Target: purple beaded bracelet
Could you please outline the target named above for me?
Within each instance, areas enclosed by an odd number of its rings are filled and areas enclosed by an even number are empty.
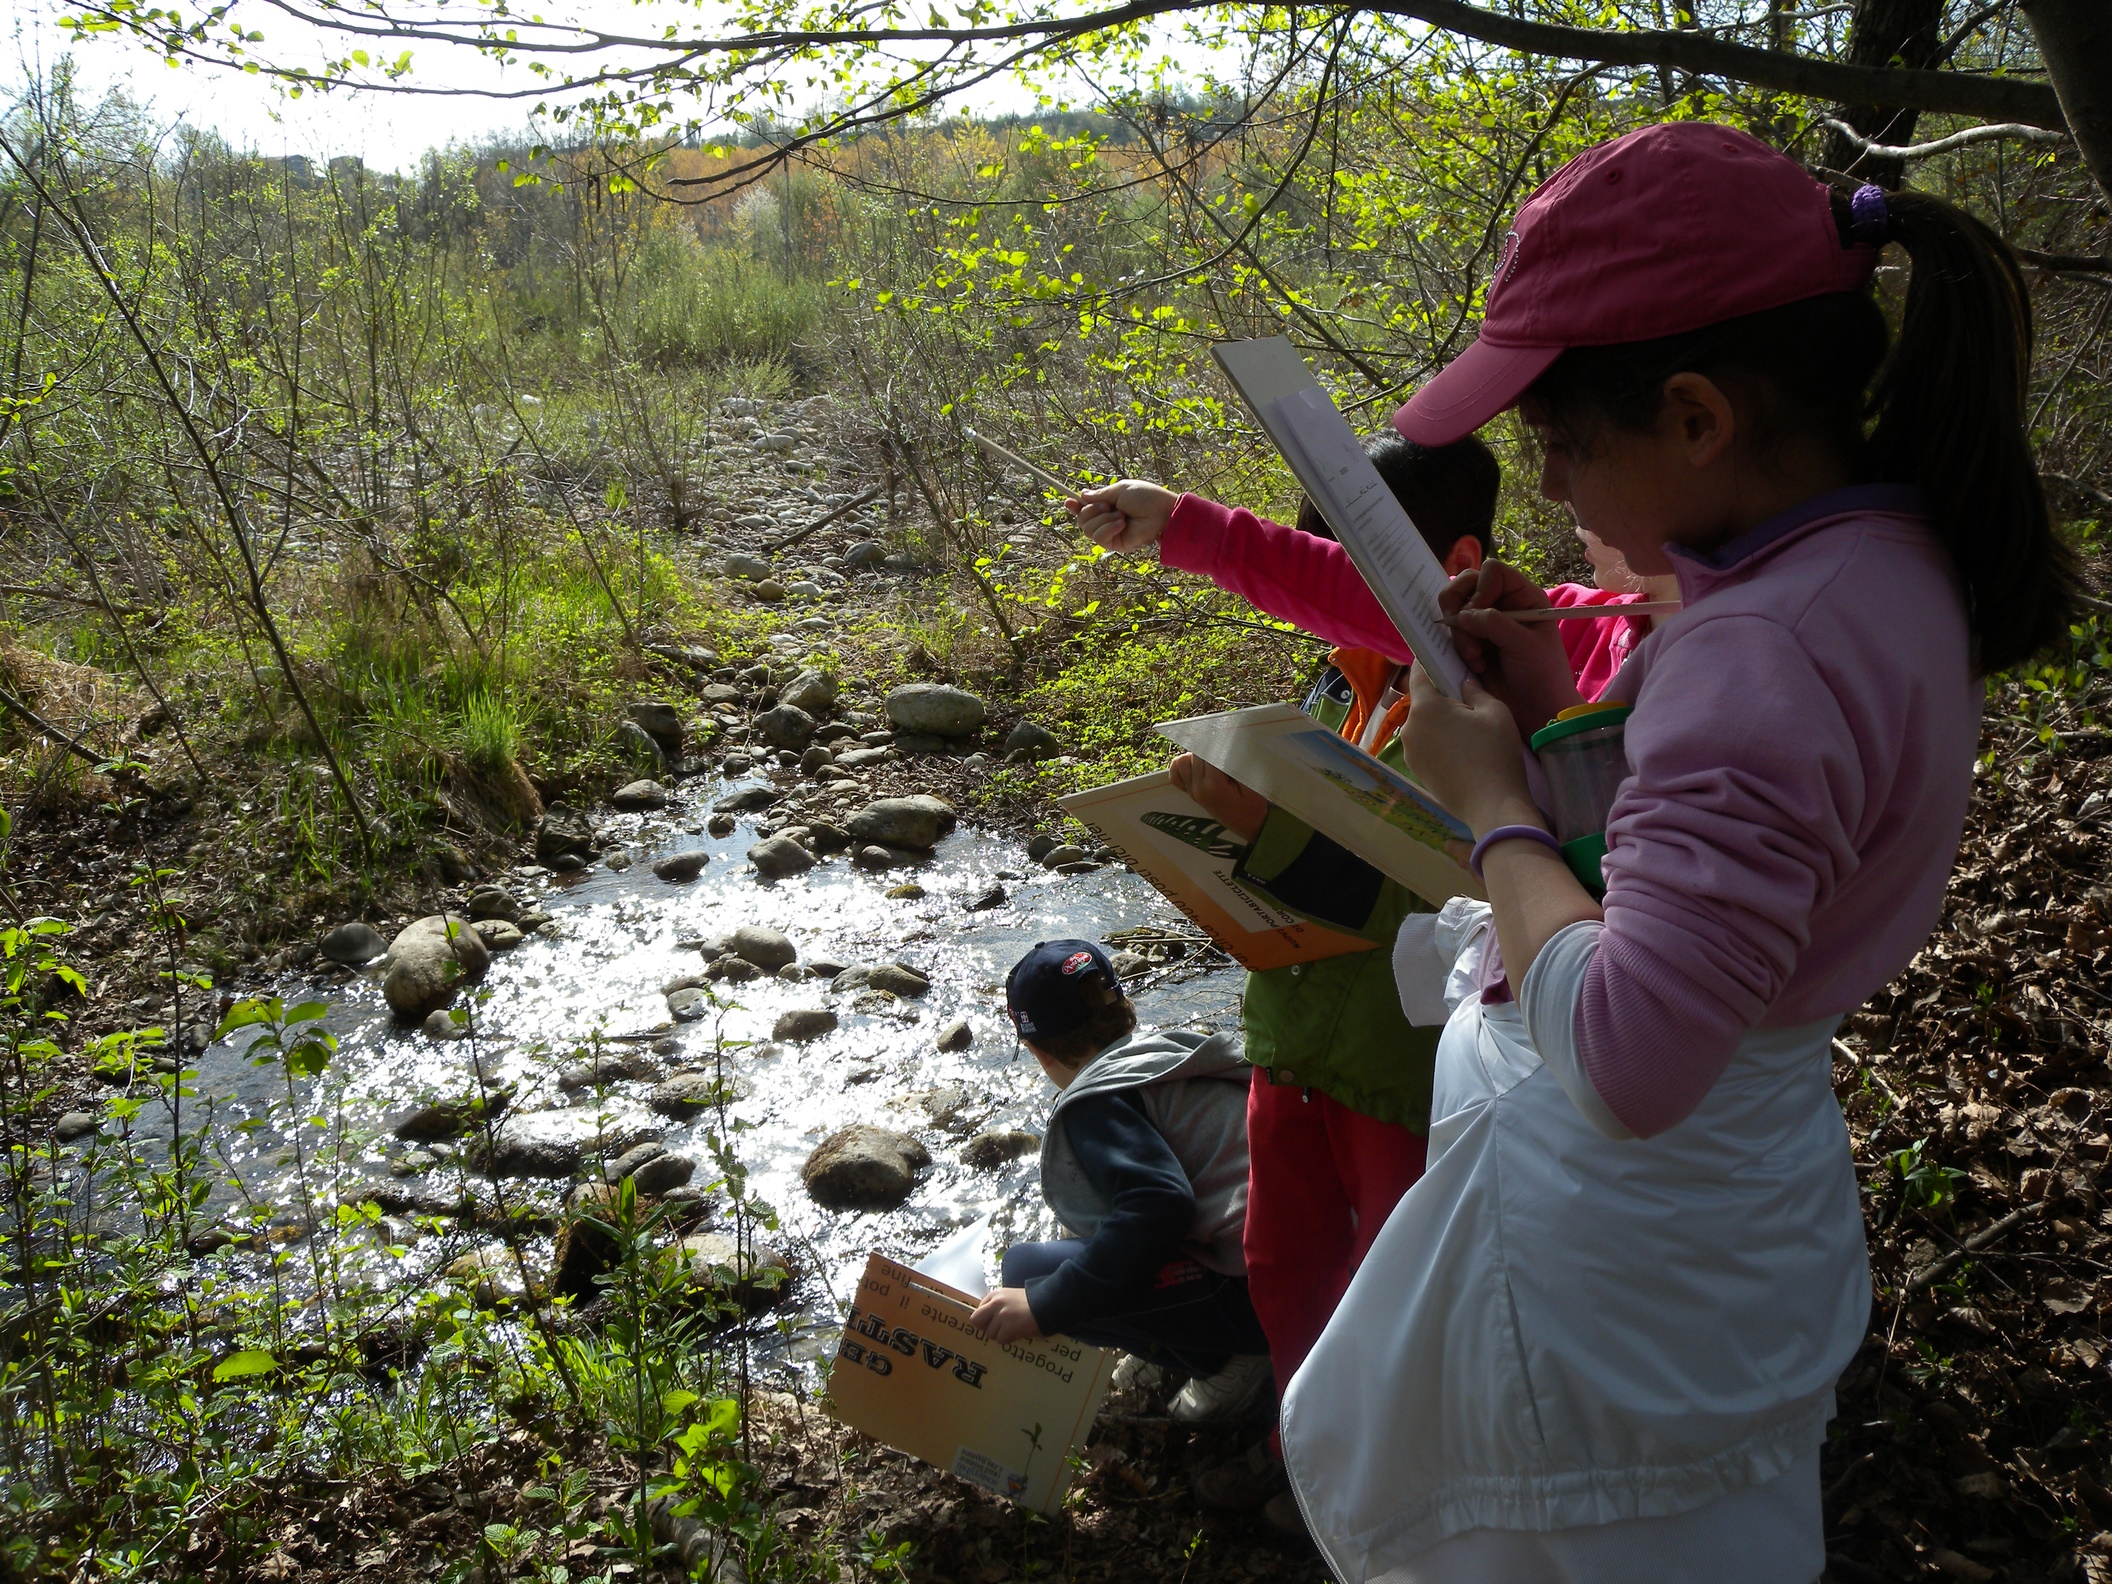
[[[1560,857],[1561,847],[1553,834],[1541,827],[1523,824],[1511,824],[1493,828],[1476,842],[1469,857],[1468,866],[1477,878],[1484,878],[1482,866],[1484,854],[1488,848],[1497,843],[1513,839],[1528,839],[1540,842]]]

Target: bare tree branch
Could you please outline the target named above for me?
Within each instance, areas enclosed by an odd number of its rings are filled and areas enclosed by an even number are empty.
[[[2021,260],[2036,267],[2058,273],[2095,274],[2112,273],[2112,255],[2076,255],[2048,253],[2012,244],[2013,249]]]
[[[1928,142],[1906,145],[1886,145],[1868,140],[1847,123],[1827,116],[1823,123],[1861,152],[1881,158],[1904,161],[1928,158],[1968,146],[1991,141],[2014,139],[2043,144],[2068,142],[2066,133],[2020,124],[1983,125]]]
[[[1784,92],[1848,103],[1886,103],[1932,112],[2005,119],[2039,127],[2064,128],[2059,102],[2051,89],[2042,84],[1954,72],[1853,66],[1724,42],[1689,31],[1641,30],[1630,33],[1533,22],[1485,10],[1458,0],[1384,0],[1367,8],[1377,13],[1405,17],[1519,52],[1612,65],[1668,66]]]
[[[553,91],[625,84],[661,92],[710,80],[705,64],[720,56],[740,59],[712,69],[734,75],[808,50],[931,45],[1026,44],[1028,54],[1042,54],[1163,17],[1221,8],[1221,0],[1138,0],[1070,17],[1030,17],[984,27],[813,27],[705,37],[651,37],[506,17],[500,23],[471,18],[415,23],[390,18],[383,1],[323,0],[308,6],[268,0],[277,10],[326,31],[399,45],[434,43],[467,46],[515,59],[574,56],[624,49],[646,57],[637,62],[519,90],[469,90],[278,66],[243,52],[240,65],[305,86],[444,96],[546,97]],[[1535,21],[1456,0],[1381,0],[1314,8],[1341,18],[1369,15],[1412,21],[1523,53],[1612,66],[1665,67],[1839,103],[1874,103],[2058,129],[2066,125],[2056,91],[2045,83],[1951,71],[1858,66],[1728,42],[1694,30],[1602,30]],[[112,0],[83,5],[82,18],[142,36],[164,52],[223,66],[237,63],[237,46],[216,45],[202,27],[174,27]],[[964,57],[959,67],[981,74],[986,64]]]

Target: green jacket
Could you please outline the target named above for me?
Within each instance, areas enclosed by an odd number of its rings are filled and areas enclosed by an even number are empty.
[[[1355,1111],[1426,1134],[1438,1029],[1411,1027],[1401,1009],[1392,969],[1392,944],[1401,922],[1411,912],[1434,910],[1428,903],[1281,809],[1274,807],[1235,871],[1235,878],[1269,900],[1322,925],[1371,940],[1376,949],[1249,973],[1244,996],[1245,1050],[1250,1063],[1272,1070],[1276,1081],[1319,1089]],[[1355,700],[1347,679],[1331,665],[1304,704],[1321,724],[1340,730]],[[1406,769],[1397,742],[1388,741],[1379,757],[1397,768]]]

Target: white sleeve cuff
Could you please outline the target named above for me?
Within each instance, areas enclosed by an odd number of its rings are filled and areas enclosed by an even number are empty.
[[[1520,1011],[1541,1059],[1580,1113],[1603,1135],[1620,1141],[1635,1137],[1606,1106],[1583,1069],[1576,1043],[1576,1011],[1584,973],[1598,949],[1604,923],[1587,919],[1565,927],[1545,944],[1517,988]]]
[[[1472,990],[1482,954],[1478,948],[1493,926],[1488,904],[1456,896],[1437,913],[1412,913],[1403,921],[1394,944],[1393,961],[1397,990],[1405,1017],[1412,1027],[1444,1026],[1464,996]]]

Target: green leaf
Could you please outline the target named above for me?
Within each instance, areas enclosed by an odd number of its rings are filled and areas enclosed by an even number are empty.
[[[217,1027],[214,1039],[224,1039],[232,1032],[248,1026],[272,1021],[277,1007],[275,1002],[259,998],[250,998],[236,1003]]]
[[[334,1042],[323,1039],[305,1039],[288,1050],[284,1058],[287,1070],[294,1077],[306,1078],[316,1076],[325,1070],[329,1064],[334,1048]]]
[[[736,1433],[739,1423],[739,1401],[729,1397],[713,1400],[703,1423],[710,1434],[729,1438]]]
[[[662,1411],[670,1416],[678,1414],[691,1404],[701,1400],[700,1394],[683,1389],[673,1389],[664,1394],[661,1401]]]
[[[296,1005],[285,1013],[284,1022],[289,1025],[325,1018],[329,1010],[328,1004],[320,1001],[311,1001]]]
[[[270,1352],[258,1350],[245,1350],[229,1356],[214,1367],[212,1374],[214,1381],[227,1381],[269,1373],[277,1368],[276,1358]]]

